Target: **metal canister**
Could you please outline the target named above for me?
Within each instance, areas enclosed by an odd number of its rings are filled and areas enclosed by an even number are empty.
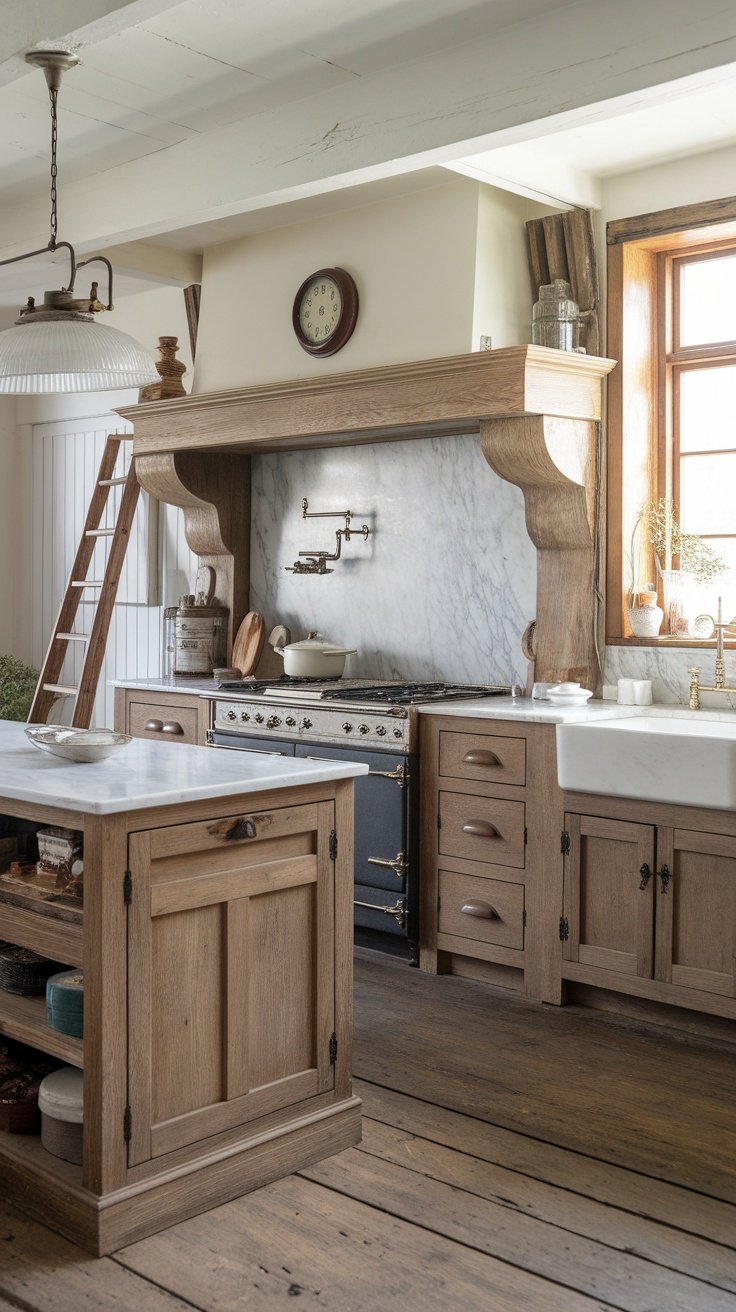
[[[180,606],[177,610],[175,620],[175,675],[208,676],[215,668],[225,665],[227,649],[227,609],[220,607],[192,606]]]
[[[162,635],[162,678],[168,682],[172,680],[176,671],[175,641],[176,637],[176,619],[178,612],[178,607],[166,607],[163,612]]]

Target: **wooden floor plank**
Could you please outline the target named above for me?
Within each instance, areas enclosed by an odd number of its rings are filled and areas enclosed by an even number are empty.
[[[301,1178],[291,1177],[122,1250],[116,1257],[130,1270],[193,1298],[210,1312],[294,1311],[295,1294],[322,1312],[554,1312],[611,1312],[605,1301],[580,1295],[393,1216]]]
[[[354,1148],[305,1170],[305,1176],[373,1207],[383,1207],[395,1217],[403,1217],[443,1238],[459,1240],[490,1256],[628,1312],[652,1312],[652,1308],[677,1308],[678,1312],[736,1312],[736,1296],[621,1251],[614,1252],[606,1246],[479,1196],[426,1176],[418,1189],[415,1172]]]
[[[356,963],[356,1029],[354,1071],[362,1078],[522,1133],[732,1202],[736,1202],[736,1100],[733,1096],[734,1051],[610,1015],[540,1005],[510,992],[456,977],[427,976],[366,951]]]
[[[675,1243],[682,1231],[736,1250],[736,1206],[703,1195],[532,1138],[357,1079],[354,1088],[362,1099],[364,1115],[373,1120],[475,1156],[509,1170],[574,1192],[584,1197],[674,1228]]]
[[[736,1253],[732,1250],[621,1210],[493,1164],[471,1154],[463,1153],[365,1118],[362,1151],[530,1217],[561,1230],[621,1251],[623,1265],[628,1266],[631,1255],[736,1294]],[[609,1265],[616,1262],[614,1254],[604,1254]]]
[[[110,1258],[97,1259],[83,1252],[77,1246],[32,1220],[5,1203],[0,1202],[0,1306],[37,1312],[133,1312],[189,1312],[197,1306],[186,1292],[179,1297],[120,1267]]]

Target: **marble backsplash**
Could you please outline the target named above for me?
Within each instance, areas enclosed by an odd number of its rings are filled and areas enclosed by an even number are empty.
[[[715,649],[711,647],[702,649],[610,646],[606,649],[604,667],[604,684],[615,684],[620,677],[651,680],[654,702],[687,705],[689,698],[690,666],[700,666],[702,682],[712,684],[714,680]],[[701,693],[702,705],[719,709],[736,708],[736,694],[732,697]],[[726,684],[736,685],[736,652],[730,650],[724,657]]]
[[[535,612],[536,554],[525,527],[521,490],[501,480],[484,461],[476,435],[263,455],[253,458],[252,607],[265,615],[267,627],[284,622],[296,640],[312,628],[337,644],[358,648],[345,669],[349,677],[440,679],[458,682],[496,683],[526,682],[527,664],[520,650],[520,635]],[[326,577],[288,573],[300,550],[334,550],[339,519],[302,519],[301,502],[306,495],[311,511],[352,509],[354,527],[367,523],[372,533],[366,541],[358,534],[343,548],[343,557]]]

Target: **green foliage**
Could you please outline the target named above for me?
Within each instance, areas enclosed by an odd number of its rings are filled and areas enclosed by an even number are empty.
[[[1,655],[0,660],[0,719],[19,721],[26,721],[32,702],[38,677],[38,673],[20,661],[8,655]]]
[[[684,532],[676,519],[674,502],[667,497],[642,508],[640,519],[654,549],[661,569],[671,568],[673,556],[679,558],[679,569],[704,584],[712,584],[727,568],[725,561],[705,542],[698,535]]]

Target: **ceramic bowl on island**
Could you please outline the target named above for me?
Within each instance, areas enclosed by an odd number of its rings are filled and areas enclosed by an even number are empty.
[[[105,759],[125,746],[131,741],[131,737],[106,728],[93,729],[71,728],[67,726],[51,725],[28,725],[25,730],[26,735],[32,744],[42,750],[77,763],[96,763]]]

